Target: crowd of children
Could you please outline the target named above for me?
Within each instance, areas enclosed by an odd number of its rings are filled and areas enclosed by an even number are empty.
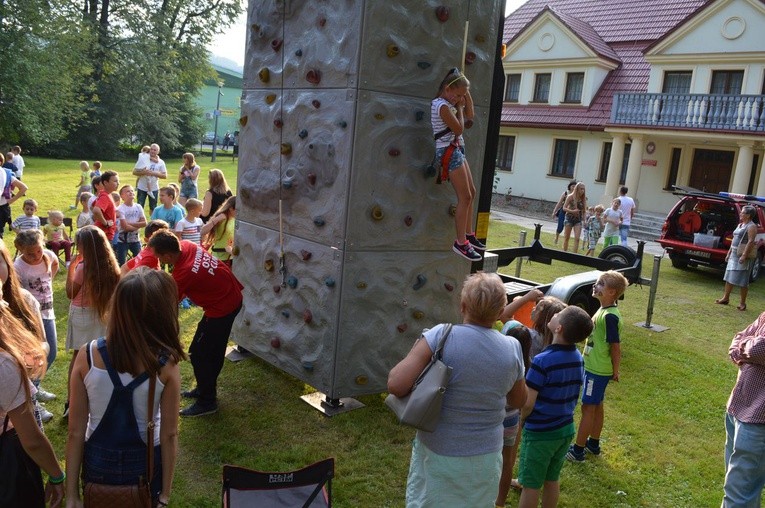
[[[64,212],[52,208],[42,220],[38,215],[38,201],[28,198],[23,201],[22,212],[9,223],[15,234],[16,259],[13,263],[20,287],[26,289],[36,301],[42,317],[40,326],[49,346],[48,367],[55,360],[57,348],[57,339],[53,306],[53,281],[59,267],[59,255],[63,253],[66,270],[66,295],[71,300],[68,318],[66,347],[73,350],[71,366],[81,345],[79,338],[100,336],[105,333],[106,306],[121,274],[139,266],[160,268],[159,261],[148,248],[142,248],[142,229],[147,243],[154,232],[161,229],[170,229],[181,239],[200,245],[230,266],[236,207],[235,197],[231,196],[216,209],[210,209],[207,222],[201,218],[204,205],[197,197],[196,182],[200,170],[192,154],[185,154],[178,179],[183,188],[174,182],[162,187],[157,182],[162,177],[164,165],[158,157],[159,148],[154,145],[143,149],[136,163],[134,173],[138,177],[137,188],[130,184],[120,185],[117,172],[103,171],[101,162],[80,162],[76,196],[69,210],[80,209],[76,217],[68,218]],[[137,194],[152,203],[158,189],[159,206],[148,210],[149,222],[141,202],[136,202]],[[36,399],[40,402],[52,401],[56,396],[38,387]],[[211,170],[217,186],[228,188],[221,170]],[[39,411],[42,421],[49,421],[54,415],[40,404]],[[180,305],[187,309],[192,303],[186,298]],[[178,203],[178,196],[183,196],[184,206]],[[68,413],[68,395],[64,415]]]
[[[519,507],[537,507],[541,493],[543,506],[556,506],[560,491],[559,479],[565,460],[576,463],[585,462],[587,453],[597,456],[601,454],[600,438],[604,422],[603,402],[608,381],[619,381],[622,323],[617,303],[629,283],[620,272],[608,271],[600,275],[591,293],[601,306],[592,318],[581,308],[569,306],[556,298],[543,296],[538,290],[534,290],[508,304],[500,317],[503,333],[519,341],[524,357],[528,394],[526,402],[521,411],[505,410],[503,464],[495,506],[505,506],[510,487],[521,491]],[[535,302],[527,326],[513,318],[528,302]],[[576,430],[574,422],[574,410],[581,394],[581,422]],[[518,480],[512,477],[520,443]],[[575,344],[586,342],[581,353]]]

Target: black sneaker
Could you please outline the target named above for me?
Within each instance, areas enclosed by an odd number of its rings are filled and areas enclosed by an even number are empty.
[[[565,457],[568,461],[576,463],[581,463],[585,462],[585,454],[584,450],[577,452],[574,445],[572,444],[569,449]]]
[[[599,444],[595,445],[591,440],[592,439],[588,438],[584,447],[586,452],[590,453],[595,456],[600,455],[601,451],[600,446]]]
[[[461,246],[456,240],[453,245],[453,251],[462,257],[470,261],[480,261],[482,258],[482,256],[476,252],[469,242]]]
[[[473,248],[475,250],[480,251],[482,252],[486,250],[486,245],[481,242],[473,235],[468,234],[466,237],[467,240]]]
[[[69,403],[67,400],[64,405],[64,411],[62,415],[62,418],[66,419],[69,415]]]
[[[198,388],[193,388],[195,389],[183,391],[181,394],[183,398],[199,398],[200,395],[198,391]]]
[[[192,417],[201,416],[205,415],[212,414],[218,411],[218,407],[217,403],[209,404],[200,404],[199,402],[195,402],[190,406],[186,408],[179,411],[180,416],[185,417]]]

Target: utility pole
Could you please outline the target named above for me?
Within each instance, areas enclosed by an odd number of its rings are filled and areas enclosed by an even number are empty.
[[[220,107],[220,97],[223,96],[222,87],[223,83],[219,81],[218,86],[218,92],[217,99],[216,108],[213,115],[214,117],[214,134],[212,154],[211,162],[216,162],[217,146],[218,120],[221,114]]]

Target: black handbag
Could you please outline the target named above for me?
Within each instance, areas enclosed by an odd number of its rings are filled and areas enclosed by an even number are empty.
[[[39,467],[23,449],[15,429],[7,429],[9,418],[7,414],[3,424],[3,432],[0,436],[0,505],[4,508],[38,508],[44,508],[45,504],[42,475]]]

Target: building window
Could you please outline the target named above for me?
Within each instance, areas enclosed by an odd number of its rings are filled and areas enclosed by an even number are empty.
[[[744,71],[713,71],[712,76],[712,81],[710,89],[710,94],[717,94],[736,95],[741,94]]]
[[[603,148],[598,177],[596,181],[601,182],[605,182],[607,178],[607,174],[613,145],[612,142],[605,142]],[[631,144],[625,144],[621,170],[620,173],[620,185],[624,184],[626,180],[626,173],[627,171]]]
[[[567,75],[564,102],[569,103],[581,103],[584,79],[584,73],[568,73]]]
[[[551,78],[551,73],[545,73],[543,74],[535,74],[535,84],[534,89],[533,102],[537,102],[546,103],[549,101],[549,97]]]
[[[672,152],[669,170],[666,185],[664,190],[668,190],[669,191],[673,190],[673,186],[677,184],[677,179],[679,172],[682,150],[683,149],[677,147],[672,149]]]
[[[555,139],[553,159],[550,175],[568,178],[573,178],[574,174],[578,144],[578,140]]]
[[[692,75],[692,71],[668,71],[664,73],[664,80],[662,89],[662,93],[675,94],[686,94],[690,93]]]
[[[520,85],[521,81],[521,74],[509,74],[507,76],[506,91],[504,100],[507,102],[518,102],[519,98]]]
[[[512,171],[512,167],[515,141],[515,136],[500,136],[499,139],[495,166],[497,170],[508,171]]]

